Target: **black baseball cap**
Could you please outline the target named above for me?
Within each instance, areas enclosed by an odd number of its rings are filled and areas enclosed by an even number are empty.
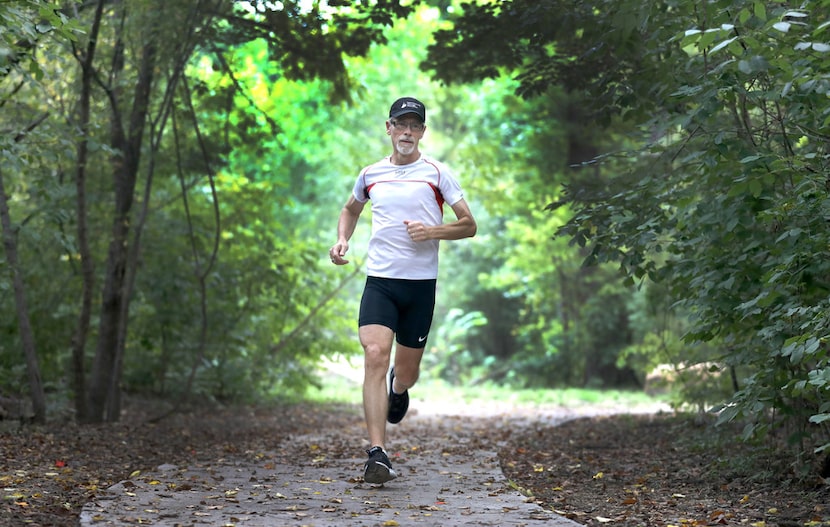
[[[424,104],[415,98],[409,97],[402,97],[395,101],[390,108],[389,118],[396,118],[409,113],[415,114],[422,122],[426,122],[426,112]]]

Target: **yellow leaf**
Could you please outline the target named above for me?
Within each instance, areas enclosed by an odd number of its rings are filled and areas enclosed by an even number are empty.
[[[159,485],[160,483],[161,482],[157,480],[153,480],[149,482],[149,485]]]
[[[600,471],[601,472],[599,472],[593,476],[593,479],[601,479],[604,477],[604,473]]]
[[[760,522],[756,522],[749,524],[753,527],[766,527],[766,523],[763,521],[758,521]]]
[[[749,497],[748,495],[744,495],[742,499],[741,497],[740,503],[747,503],[749,501]]]
[[[535,465],[534,468],[534,472],[535,472],[539,473],[544,472],[545,469],[543,465]]]
[[[767,510],[768,515],[769,514],[778,514],[778,512],[779,512],[777,508],[774,507]]]
[[[134,478],[140,475],[141,474],[141,470],[135,470],[130,474],[130,478]]]
[[[400,525],[397,521],[393,520],[388,520],[383,523],[383,526],[386,527],[396,527]]]

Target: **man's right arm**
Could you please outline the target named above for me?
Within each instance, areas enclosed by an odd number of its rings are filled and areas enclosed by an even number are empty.
[[[344,265],[350,261],[343,259],[349,248],[349,240],[353,234],[356,227],[357,222],[365,204],[357,201],[352,194],[343,207],[338,221],[337,232],[337,242],[330,250],[331,261],[337,265]]]

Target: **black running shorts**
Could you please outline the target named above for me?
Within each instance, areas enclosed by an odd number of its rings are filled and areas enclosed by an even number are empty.
[[[377,324],[389,327],[396,335],[396,341],[404,346],[424,349],[432,321],[435,303],[436,279],[420,280],[392,279],[368,276],[360,303],[359,326]]]

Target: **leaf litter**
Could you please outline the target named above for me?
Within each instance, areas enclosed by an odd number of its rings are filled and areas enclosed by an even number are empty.
[[[694,419],[665,414],[645,416],[606,416],[579,418],[555,426],[527,419],[522,426],[507,426],[470,415],[454,421],[441,448],[441,456],[462,455],[471,448],[497,448],[502,469],[514,488],[542,507],[585,525],[690,527],[705,525],[748,525],[752,527],[830,527],[830,484],[817,477],[797,476],[777,443],[753,444],[734,442],[729,430],[716,431]],[[263,452],[275,450],[295,436],[354,425],[361,420],[359,407],[344,405],[282,405],[255,407],[198,407],[150,425],[148,419],[164,412],[160,402],[130,401],[119,424],[83,426],[67,421],[40,427],[7,425],[0,434],[3,463],[0,479],[4,499],[0,511],[0,524],[54,526],[77,524],[82,507],[110,486],[123,481],[125,493],[135,486],[131,478],[170,493],[182,492],[201,485],[218,489],[209,506],[221,509],[235,498],[220,491],[220,481],[182,481],[166,484],[158,480],[139,481],[144,471],[167,467],[219,464],[231,459],[262,461]],[[355,455],[355,444],[344,438],[340,443],[326,445],[327,458],[312,446],[300,452],[321,467]],[[395,462],[406,464],[407,455],[418,455],[436,431],[411,428]],[[263,485],[262,500],[285,500],[285,496]],[[437,512],[444,506],[440,499],[420,513]],[[341,504],[336,497],[326,506],[333,514]],[[148,512],[136,510],[132,519],[139,524]],[[510,489],[492,487],[489,491],[494,496]],[[300,517],[306,512],[299,507],[293,512]]]
[[[666,413],[654,415],[621,415],[580,418],[555,426],[536,426],[518,433],[500,453],[504,474],[531,499],[540,505],[584,525],[687,527],[721,525],[761,527],[809,527],[830,526],[830,482],[819,475],[817,458],[804,474],[792,466],[792,451],[781,438],[772,437],[761,443],[739,442],[740,429],[733,427],[716,427],[702,416],[679,416]]]

